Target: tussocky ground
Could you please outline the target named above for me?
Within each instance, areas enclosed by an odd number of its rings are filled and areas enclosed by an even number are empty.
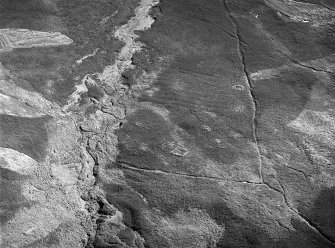
[[[124,1],[88,0],[9,0],[0,2],[0,127],[0,247],[38,248],[95,247],[172,247],[177,248],[218,247],[335,248],[335,5],[332,0],[159,0],[128,0]]]

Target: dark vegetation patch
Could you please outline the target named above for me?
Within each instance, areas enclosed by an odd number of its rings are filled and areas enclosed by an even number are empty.
[[[237,158],[242,156],[245,151],[244,149],[248,149],[245,143],[245,139],[252,139],[249,127],[248,126],[238,125],[244,122],[243,121],[239,122],[237,121],[235,125],[221,115],[222,119],[226,119],[227,123],[223,126],[221,120],[204,115],[201,111],[194,110],[193,112],[184,113],[181,111],[175,111],[173,117],[176,124],[190,135],[194,139],[192,140],[204,153],[204,155],[220,163],[227,164],[233,164]],[[243,139],[239,140],[233,136],[233,131],[244,137]],[[235,121],[239,119],[238,116]]]
[[[32,204],[26,200],[22,194],[21,185],[20,185],[27,177],[10,170],[2,168],[0,168],[0,224],[3,225],[7,223],[11,218],[13,218],[20,208],[24,207],[28,207]]]
[[[285,71],[281,73],[277,76],[273,78],[260,81],[257,81],[256,86],[253,91],[255,96],[259,103],[259,107],[260,109],[259,114],[262,114],[262,110],[268,107],[286,105],[294,111],[292,118],[292,120],[296,118],[301,112],[307,103],[310,99],[310,95],[312,88],[314,84],[317,80],[314,75],[310,73],[306,70],[300,70],[296,69],[293,71]]]
[[[166,215],[171,217],[180,210],[188,211],[188,209],[200,209],[206,212],[220,225],[225,225],[225,233],[216,247],[272,247],[270,246],[265,246],[270,244],[269,237],[266,237],[265,232],[251,223],[236,216],[227,206],[225,202],[225,193],[221,191],[217,188],[216,183],[207,180],[195,179],[188,179],[162,176],[155,174],[145,174],[134,172],[126,171],[127,181],[129,185],[143,195],[148,201],[150,208],[156,208],[161,211]],[[146,237],[148,247],[160,247],[159,240],[152,237],[159,234],[147,232],[144,228],[142,231],[144,237]]]
[[[151,28],[148,30],[141,32],[139,40],[146,44],[146,50],[134,56],[133,60],[136,65],[144,69],[151,69],[158,61],[160,56],[172,56],[175,58],[181,57],[190,59],[185,64],[191,63],[195,64],[206,61],[206,66],[194,70],[200,73],[206,70],[213,76],[213,74],[219,74],[226,70],[231,70],[223,67],[222,62],[229,66],[228,60],[239,63],[235,49],[235,40],[231,36],[234,32],[233,27],[224,11],[224,7],[222,1],[215,0],[209,1],[198,0],[191,3],[187,0],[175,1],[161,1],[153,11],[152,15],[156,20]],[[217,67],[213,65],[214,60],[219,58]]]
[[[259,135],[264,134],[267,124],[271,130],[274,126],[277,130],[281,130],[291,121],[297,118],[300,113],[304,110],[305,106],[310,100],[310,95],[313,85],[317,80],[314,75],[307,70],[300,69],[296,69],[293,71],[284,71],[277,76],[270,79],[262,80],[256,82],[253,92],[254,96],[258,103],[257,120],[259,127]],[[263,116],[271,110],[271,117],[267,116]],[[265,137],[261,139],[267,140],[270,138]],[[265,135],[272,135],[274,133],[269,133]]]
[[[306,61],[321,58],[330,54],[334,53],[335,49],[333,41],[334,31],[333,25],[314,28],[308,23],[304,23],[287,21],[277,15],[277,11],[265,5],[263,1],[244,1],[236,0],[229,4],[231,10],[234,14],[244,16],[244,18],[236,18],[240,31],[240,37],[243,42],[242,45],[248,70],[252,73],[262,69],[272,67],[276,67],[287,63],[293,59],[299,61]],[[330,6],[329,2],[316,0],[314,2],[326,6]]]
[[[1,6],[3,10],[5,9],[8,11],[29,12],[33,12],[51,13],[51,14],[56,12],[57,8],[55,1],[49,0],[5,0],[1,1]]]
[[[269,33],[274,41],[274,45],[276,41],[277,42],[285,47],[291,54],[287,54],[282,56],[289,58],[291,57],[297,60],[302,61],[314,59],[318,58],[322,56],[328,55],[327,52],[320,53],[322,47],[318,46],[316,42],[318,38],[318,33],[310,27],[310,24],[295,22],[288,22],[284,20],[279,17],[276,11],[269,9],[268,11],[264,12],[264,14],[260,16],[265,31]],[[251,49],[247,49],[247,51],[251,51]]]
[[[15,181],[21,181],[29,178],[28,176],[22,175],[18,173],[8,169],[0,167],[0,180]]]
[[[62,31],[65,29],[64,25],[61,20],[57,15],[57,10],[56,1],[48,0],[4,0],[0,2],[0,12],[2,21],[0,25],[1,28],[20,28],[36,30],[45,31]]]
[[[247,95],[240,92],[238,93],[232,89],[232,85],[243,78],[242,65],[238,54],[234,28],[226,12],[222,1],[198,1],[191,2],[185,1],[161,1],[151,14],[157,19],[151,29],[141,33],[140,40],[147,45],[144,51],[135,55],[132,61],[140,68],[146,70],[155,70],[155,65],[159,63],[158,58],[162,56],[171,56],[175,59],[168,65],[163,64],[164,70],[154,86],[159,89],[152,97],[143,94],[138,101],[152,102],[169,110],[173,121],[191,135],[196,145],[202,149],[206,156],[223,163],[233,163],[237,157],[243,153],[241,146],[245,145],[245,140],[239,141],[231,137],[233,132],[239,133],[245,139],[252,138],[252,128],[250,124],[251,114],[251,103]],[[197,115],[207,111],[217,115],[217,119],[207,116],[201,121],[197,120]],[[245,112],[235,112],[237,98],[245,106]],[[129,72],[126,76],[125,82],[133,83],[133,77],[139,73]],[[224,141],[220,146],[213,140],[220,137]],[[204,125],[211,127],[214,131],[210,133],[203,128]]]
[[[207,180],[199,179],[187,179],[180,177],[166,176],[150,173],[142,173],[126,170],[125,173],[128,185],[146,198],[148,205],[146,205],[141,201],[136,192],[132,190],[125,191],[115,186],[106,187],[107,192],[111,192],[109,200],[114,203],[118,201],[123,202],[128,202],[129,198],[139,199],[130,207],[137,209],[131,211],[132,218],[139,220],[137,225],[133,226],[146,240],[145,246],[149,248],[154,247],[171,247],[165,238],[156,228],[154,223],[147,221],[145,213],[147,208],[153,209],[157,209],[161,212],[152,211],[158,219],[163,217],[173,217],[175,213],[181,210],[187,211],[196,208],[208,213],[211,218],[215,220],[217,224],[225,226],[225,232],[216,246],[220,248],[230,248],[237,247],[248,248],[252,247],[257,248],[313,248],[332,247],[315,233],[305,224],[295,220],[291,220],[298,231],[287,232],[281,240],[275,240],[270,237],[264,229],[257,225],[236,215],[227,205],[226,191],[219,189],[216,183]],[[114,196],[112,192],[117,192],[121,196]]]
[[[329,96],[333,98],[335,98],[335,84],[329,84],[327,85],[326,86],[326,91]],[[330,77],[332,80],[332,82],[335,82],[335,74],[331,74],[333,75],[330,75]]]
[[[50,101],[58,101],[59,103],[63,103],[71,93],[76,82],[72,74],[74,71],[71,66],[74,54],[72,49],[66,46],[61,46],[57,47],[34,48],[20,49],[16,49],[10,52],[1,54],[0,58],[5,67],[10,70],[13,75],[18,78],[17,84],[24,89],[41,93]],[[20,83],[25,81],[25,84]]]
[[[104,187],[107,193],[106,200],[123,213],[123,222],[127,227],[121,227],[116,223],[105,222],[103,218],[99,219],[98,222],[97,233],[94,242],[94,247],[100,248],[109,247],[118,247],[122,242],[132,247],[140,247],[140,241],[133,231],[142,233],[142,227],[146,221],[143,217],[142,211],[146,211],[146,204],[139,194],[128,186],[126,185],[112,184],[109,184]],[[101,203],[99,213],[103,215],[114,215],[110,211],[106,211],[107,208],[105,204]]]
[[[188,59],[179,58],[172,64],[170,68],[160,75],[155,87],[159,87],[159,91],[152,97],[143,95],[139,100],[144,102],[149,101],[162,106],[170,111],[170,117],[176,125],[182,128],[190,135],[194,138],[193,141],[207,156],[219,162],[232,164],[240,156],[244,153],[245,139],[252,139],[252,127],[250,123],[252,111],[250,99],[246,94],[235,91],[232,87],[234,81],[227,72],[227,78],[223,76],[215,76],[215,73],[209,72],[197,72],[197,60],[191,61]],[[244,139],[237,139],[233,137],[233,133],[238,133]],[[242,105],[244,109],[241,112],[234,109]],[[222,143],[219,146],[215,139],[219,139]],[[232,65],[227,65],[228,68]]]
[[[103,96],[103,92],[101,90],[98,86],[94,85],[95,86],[88,86],[88,90],[87,95],[89,98],[93,98],[97,100],[98,100]]]
[[[133,165],[141,168],[156,169],[162,168],[162,162],[159,155],[165,154],[169,152],[168,142],[171,141],[170,128],[167,123],[162,117],[150,110],[139,110],[129,118],[127,122],[117,133],[119,139],[119,143],[118,147],[120,152],[116,160],[119,163],[124,163]]]
[[[95,113],[99,108],[95,105],[92,105],[90,106],[85,109],[85,115],[86,117],[90,116],[90,115]]]
[[[334,187],[330,188],[326,188],[321,191],[315,200],[311,208],[307,209],[304,207],[300,209],[315,226],[327,237],[335,243],[335,188]]]
[[[106,51],[106,54],[110,56],[115,50],[115,39],[112,37],[115,26],[119,26],[126,23],[134,13],[134,9],[137,5],[139,1],[137,0],[128,0],[124,1],[120,0],[74,0],[70,1],[64,0],[60,0],[57,5],[59,10],[59,15],[66,24],[67,28],[66,34],[70,37],[74,39],[75,43],[79,45],[76,49],[85,49],[85,52],[89,51],[92,52],[95,48],[100,48]]]
[[[110,184],[106,186],[107,198],[108,202],[115,206],[120,210],[121,210],[123,214],[124,222],[128,227],[136,231],[140,231],[141,227],[142,219],[141,212],[146,209],[146,204],[139,194],[136,194],[136,192],[126,185]]]
[[[205,133],[198,124],[202,121],[216,130],[225,130],[212,124],[216,121],[199,117],[201,113],[209,110],[222,117],[221,126],[230,126],[250,138],[250,131],[238,117],[226,114],[227,100],[224,87],[226,83],[241,76],[241,64],[236,51],[236,40],[224,31],[234,32],[221,2],[215,1],[210,2],[197,0],[191,3],[187,1],[161,1],[159,13],[152,29],[141,33],[141,39],[147,46],[147,52],[136,55],[133,61],[139,68],[149,70],[154,68],[159,56],[171,55],[178,61],[169,68],[165,75],[160,77],[156,85],[160,90],[155,98],[143,97],[139,101],[151,101],[169,110],[171,119],[191,136],[199,138],[198,145],[207,152],[209,142],[205,140]],[[128,227],[139,232],[146,239],[146,247],[169,247],[168,243],[145,218],[144,213],[147,207],[159,209],[161,216],[172,216],[179,210],[195,208],[205,211],[219,224],[225,224],[226,231],[217,247],[267,247],[293,248],[297,247],[316,248],[327,247],[319,237],[312,234],[305,224],[294,223],[298,231],[290,233],[280,241],[271,239],[261,227],[236,215],[227,205],[226,192],[218,189],[217,184],[206,180],[187,180],[183,177],[166,177],[153,173],[140,173],[124,170],[129,187],[117,185],[105,185],[108,201],[122,210],[125,214],[125,222]],[[123,163],[147,169],[156,169],[162,164],[159,156],[165,153],[164,141],[169,141],[170,128],[161,117],[147,110],[142,110],[128,118],[128,122],[118,131],[120,154],[117,158],[117,163],[110,167],[119,166]],[[261,107],[265,108],[284,103],[291,107],[290,120],[300,114],[309,98],[309,93],[315,78],[301,72],[296,72],[274,80],[272,84],[261,83],[255,93]],[[253,48],[247,51],[252,69],[262,69],[287,63],[287,56],[280,57],[277,52],[273,53],[273,47],[254,35],[248,36],[256,30],[250,27],[248,20],[240,21],[244,45]],[[300,47],[294,55],[299,58],[319,57],[320,53],[308,41],[300,41],[299,46],[311,47],[312,56]],[[292,44],[295,38],[309,37],[309,32],[296,35],[301,26],[295,25],[288,35],[288,50],[296,48]],[[272,11],[268,10],[263,21],[270,20],[267,29],[271,34],[276,32],[270,28],[279,22]],[[286,45],[283,32],[287,26],[282,23],[275,37]],[[256,1],[244,1],[240,13],[249,14],[250,7]],[[187,87],[176,89],[172,89],[172,83],[181,79]],[[124,75],[125,81],[133,77],[136,73],[132,72]],[[135,190],[149,201],[147,206]],[[228,150],[223,156],[231,157]],[[213,150],[213,154],[218,154],[219,150]],[[179,76],[186,73],[189,77]],[[257,7],[262,2],[257,0]],[[183,73],[177,70],[183,68]],[[213,76],[213,80],[207,79]],[[108,239],[108,231],[105,237]],[[236,211],[240,210],[238,205]]]
[[[50,117],[31,118],[27,118],[14,116],[4,115],[0,115],[0,143],[2,147],[9,148],[16,150],[29,156],[38,161],[42,161],[45,155],[46,149],[48,142],[48,137],[46,128],[46,124],[50,119]]]
[[[113,63],[116,55],[123,45],[118,39],[114,38],[113,34],[116,26],[120,26],[126,23],[134,14],[134,10],[138,4],[138,0],[83,0],[75,0],[69,1],[65,0],[61,0],[57,3],[58,9],[58,15],[66,25],[67,29],[63,32],[72,39],[75,45],[74,49],[76,56],[76,60],[81,58],[96,51],[96,55],[92,56],[85,60],[79,66],[78,64],[73,68],[72,77],[78,77],[81,79],[87,74],[91,73],[102,72],[105,67]]]
[[[98,224],[96,236],[92,247],[97,248],[105,248],[124,247],[126,243],[127,247],[133,247],[144,248],[141,240],[130,227],[125,227],[119,228],[119,226],[112,223],[102,222]]]
[[[35,242],[30,245],[24,247],[29,248],[48,247],[56,246],[60,244],[59,230],[57,229],[54,231],[53,231],[46,236]]]
[[[288,232],[284,237],[276,242],[276,248],[334,248],[335,246],[331,244],[324,239],[322,238],[308,226],[304,223],[301,222],[296,219],[292,219],[291,222],[295,229],[295,231]]]
[[[61,240],[63,237],[64,233],[67,233],[70,228],[71,228],[72,224],[68,222],[64,222],[60,224],[59,225],[59,226],[51,232],[45,236],[29,245],[25,246],[25,248],[33,248],[52,247],[56,247],[61,245]],[[83,243],[85,243],[84,240]]]
[[[204,154],[204,158],[208,157],[217,161],[228,164],[233,163],[238,156],[245,156],[250,157],[244,149],[250,149],[243,139],[238,140],[230,133],[233,131],[238,132],[240,136],[245,133],[242,128],[237,125],[232,124],[228,127],[229,119],[226,125],[222,125],[220,120],[210,120],[207,114],[203,116],[205,122],[199,122],[198,116],[187,109],[182,107],[175,107],[170,117],[179,129],[177,130],[168,122],[159,115],[149,110],[140,110],[128,118],[127,122],[123,126],[117,133],[119,141],[118,147],[120,151],[115,164],[110,166],[117,166],[122,167],[122,163],[135,167],[150,169],[161,169],[159,170],[195,175],[206,166],[199,159],[200,154],[196,158],[193,149],[195,144]],[[218,144],[215,138],[220,138],[223,142]],[[204,124],[209,126],[206,128],[213,128],[212,131],[204,128]],[[176,154],[177,150],[183,150],[182,154]],[[179,144],[179,140],[183,140],[183,144]],[[222,167],[223,173],[226,168]]]
[[[335,53],[335,45],[333,41],[334,41],[335,37],[335,24],[331,24],[322,28],[321,30],[318,34],[319,39],[317,40],[317,44],[319,45],[324,52],[324,56],[330,55],[334,53]],[[335,5],[334,7],[334,12],[335,10]]]

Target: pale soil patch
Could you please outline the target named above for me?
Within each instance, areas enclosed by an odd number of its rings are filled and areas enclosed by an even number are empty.
[[[63,223],[68,223],[76,233],[76,237],[71,233],[64,233],[60,230],[61,235],[66,240],[66,236],[72,236],[66,241],[72,241],[67,244],[63,244],[55,247],[69,247],[74,244],[80,244],[82,239],[86,238],[86,234],[78,219],[68,213],[66,209],[62,208],[60,204],[48,203],[50,204],[37,204],[29,208],[24,208],[11,220],[9,224],[2,228],[2,247],[14,248],[19,247],[25,247],[32,244],[37,240],[44,238],[50,233],[56,230]]]
[[[31,107],[24,102],[10,96],[5,95],[0,93],[0,114],[4,114],[8,115],[24,117],[33,118],[40,117],[44,115]]]
[[[283,15],[289,17],[293,21],[297,22],[310,23],[316,27],[323,25],[331,24],[335,23],[335,11],[316,4],[309,3],[305,3],[291,0],[265,0],[265,3],[270,7],[276,10],[280,13],[280,17]]]
[[[160,219],[156,220],[151,220],[154,222],[152,223],[156,228],[158,234],[163,236],[167,238],[169,242],[169,247],[178,248],[176,247],[193,248],[205,248],[216,247],[217,243],[223,234],[225,229],[224,226],[220,226],[206,213],[200,210],[196,209],[191,209],[188,211],[179,210],[174,216],[170,217],[164,217]]]
[[[330,113],[326,112],[313,111],[309,110],[304,110],[295,120],[288,124],[288,126],[293,128],[299,131],[315,138],[321,142],[326,144],[331,147],[335,148],[335,117],[330,115]]]
[[[70,45],[73,41],[68,37],[64,35],[59,32],[45,32],[37,31],[26,29],[12,29],[6,28],[8,29],[0,29],[0,42],[1,46],[0,51],[9,51],[16,48],[25,48],[42,47],[51,46]]]
[[[45,98],[39,93],[25,90],[19,87],[15,82],[19,80],[14,76],[10,73],[10,71],[5,68],[1,62],[0,65],[0,85],[1,83],[0,93],[3,95],[9,96],[18,100],[22,102],[26,105],[35,110],[36,112],[41,113],[48,115],[54,116],[62,114],[60,109],[58,105],[49,101]]]
[[[34,170],[37,167],[38,163],[33,159],[27,155],[24,154],[12,149],[0,147],[0,167],[8,169],[14,171],[20,174],[29,175],[33,169]]]

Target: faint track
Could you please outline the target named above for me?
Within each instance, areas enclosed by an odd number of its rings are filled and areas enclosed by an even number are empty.
[[[253,89],[254,87],[252,80],[248,71],[245,59],[245,55],[243,49],[243,44],[246,44],[243,40],[241,35],[240,28],[231,11],[226,0],[223,0],[223,3],[227,12],[228,18],[229,18],[232,25],[235,30],[235,35],[237,42],[237,50],[245,77],[247,82],[248,90],[253,109],[252,124],[253,142],[254,140],[256,150],[258,154],[259,172],[259,177],[261,182],[264,182],[263,178],[262,169],[262,164],[261,155],[259,147],[259,143],[257,135],[257,131],[256,122],[258,107],[258,103],[254,95]]]

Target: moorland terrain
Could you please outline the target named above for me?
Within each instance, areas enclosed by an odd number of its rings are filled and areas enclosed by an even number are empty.
[[[335,248],[335,2],[330,0],[42,0],[1,0],[0,6],[0,248],[71,248],[75,247],[98,248],[126,247],[149,248],[236,248]]]

